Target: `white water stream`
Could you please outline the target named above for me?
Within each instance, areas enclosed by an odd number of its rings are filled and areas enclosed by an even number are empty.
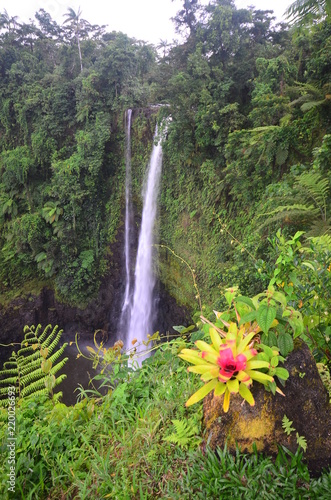
[[[122,307],[120,323],[122,329],[127,327],[129,319],[130,309],[131,278],[130,274],[131,270],[130,241],[130,237],[131,233],[130,228],[130,222],[132,218],[131,195],[131,124],[132,110],[128,108],[126,115],[125,157],[126,165],[126,177],[125,192],[126,196],[125,215],[125,241],[124,245],[125,259],[125,281],[126,283],[124,297],[124,301]]]
[[[154,228],[157,211],[157,202],[160,182],[162,163],[162,155],[161,138],[157,145],[153,145],[151,157],[148,172],[146,187],[143,196],[143,207],[141,227],[140,231],[137,254],[135,272],[135,285],[132,304],[130,312],[130,319],[126,339],[126,349],[132,349],[132,342],[135,338],[139,344],[147,338],[147,334],[153,335],[153,319],[153,292],[156,280],[153,270],[153,254]],[[146,348],[143,345],[137,348],[137,353]],[[143,355],[138,357],[140,363],[146,356]],[[157,127],[154,138],[154,140],[157,136]]]

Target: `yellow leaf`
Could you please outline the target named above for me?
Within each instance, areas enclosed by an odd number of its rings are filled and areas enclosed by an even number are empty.
[[[261,372],[253,370],[247,370],[246,372],[252,379],[264,384],[269,381],[269,382],[273,382],[274,381],[273,377]]]
[[[285,395],[281,390],[280,388],[276,387],[276,392],[285,397]]]
[[[218,350],[215,350],[213,346],[203,341],[199,340],[195,342],[195,344],[201,352],[202,351],[209,352],[209,353],[219,355]]]
[[[247,362],[247,369],[251,370],[252,369],[269,368],[270,366],[269,362],[261,360],[252,359]]]
[[[219,383],[217,379],[214,379],[207,383],[189,398],[189,399],[186,403],[187,407],[192,405],[196,403],[202,399],[214,389],[217,385]]]
[[[243,399],[244,399],[252,406],[256,405],[255,404],[255,401],[253,396],[251,392],[248,388],[244,383],[241,383],[239,386],[239,393]]]
[[[230,393],[238,393],[239,389],[239,381],[236,379],[231,379],[233,380],[229,380],[226,384],[227,388]]]
[[[214,328],[210,328],[209,331],[209,332],[211,339],[213,345],[217,352],[218,350],[219,352],[219,348],[222,343],[221,337],[220,336]]]
[[[42,371],[47,374],[48,373],[49,373],[52,367],[52,361],[50,359],[46,360],[46,359],[42,361],[41,366]]]
[[[203,374],[210,370],[211,366],[210,364],[202,364],[200,365],[191,366],[186,369],[190,372],[199,374]]]
[[[97,353],[95,351],[92,347],[88,346],[86,347],[86,348],[90,353],[95,354]]]
[[[47,347],[43,349],[42,347],[40,350],[40,355],[44,358],[46,358],[48,354],[48,349]]]
[[[220,396],[225,392],[226,388],[226,384],[224,383],[218,382],[218,384],[215,389],[214,391],[214,395],[216,396]]]
[[[227,413],[229,409],[230,399],[230,393],[228,389],[226,388],[224,396],[223,406],[223,410],[226,414]]]

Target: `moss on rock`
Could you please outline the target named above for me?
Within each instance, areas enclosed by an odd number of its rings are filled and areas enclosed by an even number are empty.
[[[304,342],[296,340],[294,351],[289,355],[285,365],[291,375],[283,390],[285,397],[278,394],[274,396],[266,391],[262,385],[255,382],[252,390],[255,400],[255,406],[251,407],[238,395],[231,395],[230,409],[228,413],[222,412],[223,396],[216,397],[211,394],[204,401],[204,423],[206,431],[206,439],[212,448],[218,447],[223,448],[227,444],[229,450],[234,453],[237,443],[243,452],[252,452],[254,442],[259,451],[272,456],[276,456],[279,444],[285,446],[293,452],[297,450],[296,432],[307,439],[307,449],[304,455],[310,470],[314,475],[320,473],[323,468],[331,465],[331,408],[327,392],[321,380],[314,360],[308,348]],[[285,415],[291,420],[296,431],[287,436],[282,427],[282,420]]]

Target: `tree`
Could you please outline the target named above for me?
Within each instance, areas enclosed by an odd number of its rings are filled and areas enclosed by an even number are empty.
[[[297,0],[291,4],[285,13],[288,19],[292,22],[298,24],[308,24],[317,19],[327,16],[329,21],[331,18],[331,0]]]
[[[184,31],[188,28],[190,36],[194,34],[197,28],[198,21],[197,20],[197,15],[200,8],[199,0],[183,0],[183,8],[177,12],[176,16],[172,19],[176,25],[176,30],[179,34],[183,29]]]
[[[18,16],[10,17],[6,9],[3,10],[5,11],[1,14],[0,15],[0,28],[7,27],[9,32],[10,31],[12,30],[12,24],[15,30],[15,27],[16,29],[18,23],[17,22]]]
[[[77,12],[77,14],[72,8],[68,8],[68,12],[63,15],[67,18],[64,22],[64,24],[68,23],[72,24],[74,28],[74,32],[77,40],[78,50],[79,54],[81,71],[83,71],[82,56],[81,52],[80,39],[80,32],[81,28],[80,17],[82,13],[80,6]]]

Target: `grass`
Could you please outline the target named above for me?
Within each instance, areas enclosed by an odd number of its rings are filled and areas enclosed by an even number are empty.
[[[140,499],[257,499],[328,499],[331,488],[331,471],[326,471],[317,479],[311,478],[300,452],[291,456],[283,451],[276,462],[255,452],[251,456],[239,452],[233,457],[225,450],[212,451],[202,443],[202,403],[186,409],[184,403],[200,384],[198,377],[188,373],[185,364],[176,355],[182,341],[176,340],[162,347],[136,371],[121,366],[116,374],[117,384],[114,389],[114,376],[107,374],[107,381],[112,388],[105,397],[100,397],[97,393],[81,394],[81,399],[75,406],[69,407],[46,399],[28,398],[18,402],[16,416],[16,494],[10,498],[35,499]],[[7,462],[6,414],[0,429],[2,464]],[[0,473],[0,491],[6,492],[7,471],[5,466]]]

